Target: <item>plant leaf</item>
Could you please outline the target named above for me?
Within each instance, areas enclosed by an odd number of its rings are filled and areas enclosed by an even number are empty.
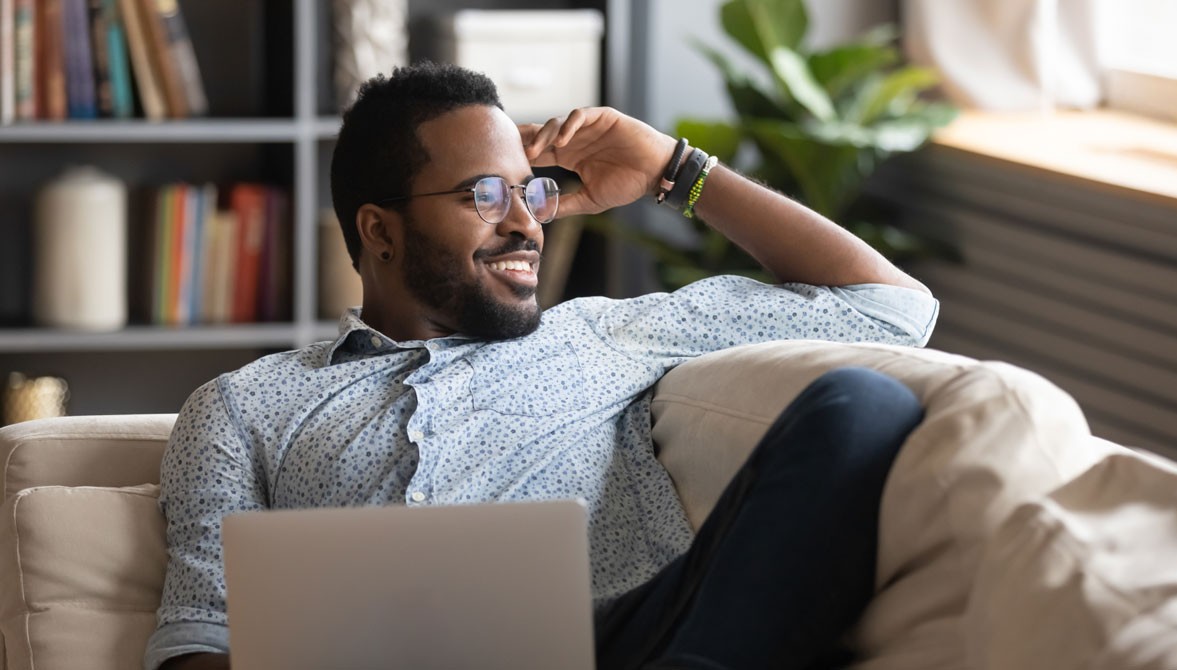
[[[808,28],[808,16],[803,0],[729,0],[720,9],[721,23],[727,34],[767,66],[771,66],[770,55],[775,48],[782,46],[794,50],[798,48]]]
[[[692,146],[702,148],[710,154],[716,156],[725,163],[731,164],[743,139],[742,129],[729,123],[707,121],[695,119],[682,119],[676,124],[675,133],[680,137],[688,138]]]
[[[836,221],[844,208],[858,195],[865,177],[874,166],[869,154],[853,144],[823,141],[808,135],[798,125],[773,121],[757,121],[749,124],[748,129],[762,151],[787,166],[798,185],[805,201],[811,208]]]
[[[936,85],[939,81],[939,75],[932,69],[920,67],[904,67],[880,77],[875,77],[864,86],[858,99],[846,116],[850,120],[865,125],[871,125],[886,113],[893,102],[906,96],[914,96],[919,92]]]
[[[795,100],[817,119],[827,121],[835,117],[834,107],[829,97],[810,71],[806,62],[796,51],[783,47],[778,47],[771,53],[772,70],[783,90],[788,96]]]
[[[787,106],[779,103],[768,93],[764,92],[757,84],[735,70],[726,56],[696,40],[692,43],[701,53],[715,64],[724,78],[728,93],[736,112],[741,116],[774,118],[782,116],[793,119],[797,114]]]
[[[894,65],[900,61],[900,52],[892,46],[880,46],[869,44],[853,44],[813,54],[809,58],[809,67],[815,79],[824,89],[831,98],[838,98],[845,94],[871,73]]]

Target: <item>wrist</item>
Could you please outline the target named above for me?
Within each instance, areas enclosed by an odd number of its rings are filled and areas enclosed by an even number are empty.
[[[663,165],[662,169],[655,178],[654,196],[657,203],[662,204],[675,185],[676,177],[689,154],[689,144],[687,138],[683,137],[676,142],[669,159]]]

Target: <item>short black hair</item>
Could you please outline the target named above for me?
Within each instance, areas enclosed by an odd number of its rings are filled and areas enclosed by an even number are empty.
[[[417,136],[417,126],[452,110],[471,105],[502,107],[495,84],[486,76],[451,64],[438,64],[427,61],[394,69],[390,77],[378,75],[363,84],[353,105],[343,113],[343,121],[332,157],[331,172],[331,188],[333,204],[354,267],[358,268],[362,244],[355,226],[356,213],[361,206],[385,198],[408,194],[414,174],[431,159]],[[407,207],[407,201],[396,206]]]

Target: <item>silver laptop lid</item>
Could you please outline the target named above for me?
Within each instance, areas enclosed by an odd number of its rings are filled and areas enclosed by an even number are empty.
[[[593,669],[592,620],[585,508],[577,501],[558,501],[413,508],[387,507],[251,512],[226,516],[223,531],[232,666],[236,670],[300,670],[389,668],[587,670]]]

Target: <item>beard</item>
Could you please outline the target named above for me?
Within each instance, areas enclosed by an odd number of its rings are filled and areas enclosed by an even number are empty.
[[[404,230],[406,248],[404,265],[406,287],[422,302],[456,319],[458,332],[483,339],[510,339],[524,336],[536,330],[540,323],[542,310],[537,303],[526,304],[508,303],[497,299],[485,285],[472,277],[463,277],[459,270],[465,266],[465,260],[456,253],[437,244],[421,233],[416,221],[406,216]],[[538,250],[538,245],[532,240],[513,237],[498,249],[477,251],[475,255],[476,260],[522,250]],[[534,287],[514,285],[512,289],[517,298],[535,297]]]

